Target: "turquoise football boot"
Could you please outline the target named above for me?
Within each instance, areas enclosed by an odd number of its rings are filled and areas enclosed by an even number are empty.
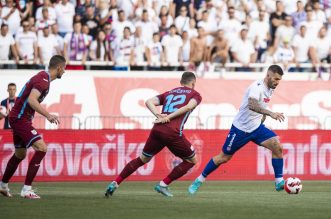
[[[275,182],[275,187],[276,191],[279,191],[284,190],[285,180],[280,181],[282,182],[276,183]]]
[[[168,187],[163,187],[158,184],[158,185],[155,186],[154,189],[156,191],[167,197],[173,197],[173,194],[169,191]]]
[[[198,178],[196,179],[195,180],[189,187],[188,190],[189,194],[193,194],[192,195],[196,193],[202,184],[202,183]]]

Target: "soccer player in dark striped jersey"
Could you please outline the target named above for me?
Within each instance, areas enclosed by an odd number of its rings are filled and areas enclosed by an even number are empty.
[[[64,73],[64,70],[66,65],[66,61],[64,57],[59,55],[55,55],[50,59],[49,66],[49,71],[41,71],[30,79],[25,85],[16,99],[15,104],[9,115],[9,122],[13,132],[13,139],[15,148],[15,152],[8,162],[5,172],[0,183],[0,193],[7,197],[11,197],[11,195],[8,187],[8,183],[11,178],[12,177],[21,161],[25,158],[27,149],[31,146],[35,149],[35,153],[30,161],[24,185],[21,191],[21,196],[30,199],[39,199],[40,197],[33,191],[31,186],[39,168],[41,162],[46,154],[47,146],[40,135],[32,125],[32,120],[34,116],[35,112],[37,112],[46,118],[49,122],[57,124],[60,122],[58,116],[51,114],[44,109],[40,104],[49,92],[50,82],[56,79],[60,79]]]
[[[151,98],[146,101],[146,105],[148,108],[157,118],[144,147],[141,156],[134,159],[127,164],[120,174],[116,177],[114,181],[109,184],[106,191],[106,197],[111,196],[116,189],[117,189],[124,179],[128,177],[140,167],[151,160],[151,159],[166,146],[175,155],[183,160],[183,161],[172,170],[170,174],[157,184],[154,188],[157,192],[169,197],[173,196],[167,187],[170,183],[186,174],[188,170],[192,168],[197,161],[196,158],[194,148],[184,135],[183,132],[184,125],[190,114],[200,103],[202,99],[199,93],[194,90],[196,78],[193,72],[183,72],[181,79],[181,87],[178,87],[159,95]],[[160,105],[164,106],[161,113],[159,113],[156,107]]]

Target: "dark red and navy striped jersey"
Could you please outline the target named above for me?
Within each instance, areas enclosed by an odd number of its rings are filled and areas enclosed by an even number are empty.
[[[157,96],[160,102],[160,105],[163,105],[162,112],[164,114],[171,114],[171,113],[188,104],[188,103],[191,99],[195,99],[198,105],[199,105],[202,99],[201,95],[196,91],[190,88],[184,86],[182,87],[178,87]],[[166,125],[170,127],[179,132],[180,135],[182,135],[182,131],[184,127],[184,125],[188,118],[191,112],[188,112],[184,114],[173,119],[168,123]]]
[[[37,89],[41,94],[38,100],[39,103],[41,103],[49,92],[50,83],[51,81],[49,73],[45,72],[46,71],[41,71],[30,79],[24,86],[16,99],[15,104],[11,111],[9,115],[10,118],[25,119],[30,121],[34,118],[35,110],[31,108],[28,102],[28,98],[32,90],[33,89]]]

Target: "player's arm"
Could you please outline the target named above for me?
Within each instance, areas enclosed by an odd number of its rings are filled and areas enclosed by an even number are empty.
[[[261,123],[264,123],[266,119],[266,115],[263,115],[262,120],[261,118]]]
[[[60,123],[58,117],[47,112],[40,104],[38,100],[41,94],[39,90],[35,89],[32,89],[28,98],[28,102],[31,108],[33,109],[40,114],[47,118],[48,121],[52,123],[58,124]]]
[[[156,97],[149,98],[145,103],[146,107],[158,118],[162,118],[163,116],[163,114],[160,114],[157,108],[155,107],[160,105],[160,101],[158,97],[154,96]]]
[[[269,110],[262,107],[259,103],[257,99],[250,97],[248,99],[248,105],[249,109],[257,113],[268,116],[272,117],[272,118],[281,122],[282,120],[283,122],[285,118],[283,114],[284,113],[281,113],[273,112]]]
[[[7,116],[1,112],[0,113],[0,120],[1,120]],[[1,101],[0,108],[3,109],[3,108],[6,109],[6,112],[7,110],[6,105],[3,105]]]
[[[170,114],[162,118],[157,119],[154,123],[167,123],[171,121],[173,119],[177,117],[193,110],[198,104],[197,100],[193,98],[188,102],[188,104],[182,107]]]

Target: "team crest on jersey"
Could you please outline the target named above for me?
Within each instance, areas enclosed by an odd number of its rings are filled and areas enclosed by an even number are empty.
[[[37,131],[36,130],[32,130],[31,132],[33,135],[37,135]]]
[[[270,102],[270,98],[264,98],[264,102],[266,103]]]

